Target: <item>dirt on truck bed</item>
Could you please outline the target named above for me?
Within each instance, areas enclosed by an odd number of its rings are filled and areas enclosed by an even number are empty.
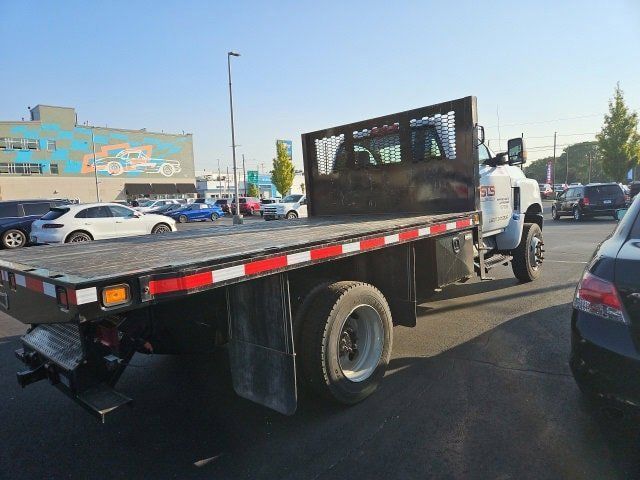
[[[83,243],[33,247],[12,251],[0,252],[0,266],[30,272],[38,276],[64,275],[62,280],[74,283],[142,273],[174,267],[178,269],[199,265],[213,265],[256,256],[281,252],[322,243],[327,243],[379,233],[392,232],[400,229],[452,220],[461,217],[467,217],[474,212],[455,214],[407,216],[387,215],[328,217],[254,223],[236,226],[223,226],[155,235],[149,235]]]

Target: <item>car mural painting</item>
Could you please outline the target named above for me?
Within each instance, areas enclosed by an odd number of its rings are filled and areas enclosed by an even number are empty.
[[[166,177],[170,177],[177,173],[181,172],[181,162],[173,159],[157,158],[152,157],[153,145],[145,145],[132,147],[128,144],[118,144],[114,145],[106,145],[101,147],[100,152],[96,152],[96,156],[95,163],[97,172],[114,176],[118,176],[124,173],[137,172],[151,174],[160,174]],[[83,173],[93,171],[94,167],[93,162],[93,153],[84,156]]]

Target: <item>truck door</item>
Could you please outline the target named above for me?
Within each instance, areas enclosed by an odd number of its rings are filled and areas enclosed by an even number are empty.
[[[485,235],[500,229],[506,228],[509,223],[512,209],[512,192],[511,179],[507,165],[492,166],[488,165],[484,163],[492,157],[491,153],[483,143],[478,146],[480,167],[479,166],[480,178],[480,202],[482,213],[482,228]]]

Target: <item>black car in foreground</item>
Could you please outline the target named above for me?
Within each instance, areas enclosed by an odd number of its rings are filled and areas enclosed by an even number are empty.
[[[573,303],[570,366],[574,377],[583,393],[610,406],[640,412],[640,329],[640,196],[637,196],[611,236],[599,246],[585,271],[576,291]]]
[[[564,192],[560,193],[552,206],[552,218],[557,221],[563,216],[572,216],[574,220],[579,221],[586,217],[605,216],[615,216],[617,210],[625,207],[626,202],[624,193],[620,185],[613,183],[602,183],[577,186],[571,186]]]
[[[23,247],[27,245],[31,228],[31,224],[49,211],[53,207],[70,203],[68,200],[50,200],[37,199],[31,200],[0,201],[0,246],[6,249],[10,249]]]

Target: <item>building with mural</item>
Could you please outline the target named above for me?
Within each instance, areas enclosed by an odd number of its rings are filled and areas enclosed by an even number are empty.
[[[73,108],[38,105],[30,110],[30,121],[0,121],[0,200],[35,198],[61,198],[78,199],[82,202],[123,200],[145,196],[156,198],[196,196],[192,135],[153,133],[143,130],[129,130],[77,124],[77,115]]]

